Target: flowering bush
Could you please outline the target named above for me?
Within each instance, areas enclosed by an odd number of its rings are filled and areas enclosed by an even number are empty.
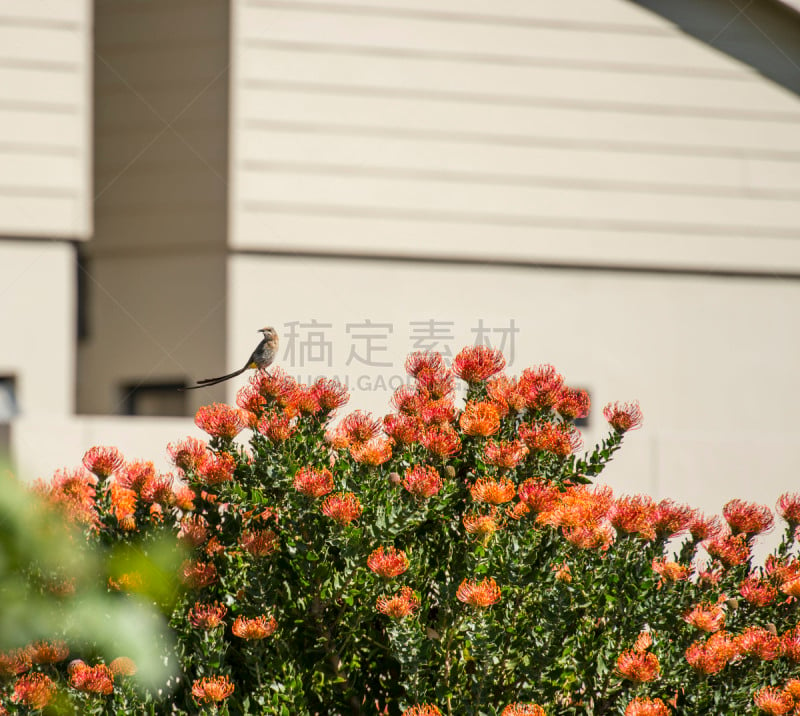
[[[146,461],[125,462],[113,448],[92,448],[84,458],[85,471],[61,474],[41,492],[98,544],[133,545],[147,554],[154,537],[170,533],[186,553],[176,575],[183,587],[170,610],[174,643],[163,641],[163,657],[174,664],[175,674],[162,689],[134,690],[127,680],[138,666],[129,660],[99,662],[87,645],[70,645],[71,663],[61,642],[21,645],[0,655],[4,707],[10,714],[38,708],[105,708],[124,691],[125,708],[150,713],[470,715],[575,714],[800,714],[800,627],[797,616],[800,576],[797,548],[800,495],[783,495],[777,508],[787,527],[779,547],[762,568],[751,564],[753,540],[774,524],[771,510],[735,499],[726,505],[722,520],[666,499],[658,502],[644,495],[618,496],[594,480],[642,417],[637,403],[614,403],[603,409],[611,431],[593,450],[580,456],[581,435],[573,422],[589,413],[589,395],[569,387],[552,365],[529,368],[517,377],[506,376],[502,354],[484,347],[465,348],[448,368],[437,353],[412,353],[405,366],[414,383],[396,390],[392,412],[381,420],[357,410],[333,426],[332,417],[349,400],[344,386],[324,378],[309,386],[298,384],[280,369],[258,372],[239,393],[236,407],[216,404],[202,408],[195,419],[210,440],[187,439],[168,446],[177,475],[161,475]],[[169,603],[164,593],[152,589],[153,576],[122,568],[107,584],[111,592],[145,592],[160,604]],[[456,406],[456,377],[467,385],[464,407]]]

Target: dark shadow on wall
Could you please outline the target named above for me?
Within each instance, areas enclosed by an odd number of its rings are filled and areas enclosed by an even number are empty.
[[[669,20],[687,34],[750,66],[759,73],[800,96],[800,13],[776,0],[628,0]]]

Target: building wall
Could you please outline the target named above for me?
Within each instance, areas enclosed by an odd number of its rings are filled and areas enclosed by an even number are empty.
[[[244,250],[332,252],[403,256],[463,257],[567,263],[798,272],[800,265],[800,147],[798,95],[734,58],[692,37],[666,18],[624,0],[462,2],[409,0],[382,2],[236,0],[233,4],[231,247]],[[714,14],[713,3],[691,3],[694,14],[724,30],[725,18]],[[787,60],[761,37],[764,53],[773,52],[775,64]]]
[[[0,236],[87,239],[91,232],[91,4],[89,0],[62,2],[55,0],[5,0],[0,6]]]
[[[226,213],[227,209],[228,6],[225,0],[96,0],[95,5],[95,112],[94,159],[96,232],[87,249],[89,271],[92,277],[88,336],[81,346],[81,367],[78,386],[79,408],[82,412],[120,413],[124,402],[123,385],[161,382],[196,377],[195,371],[214,370],[224,363]],[[194,394],[189,394],[188,410],[195,406]]]

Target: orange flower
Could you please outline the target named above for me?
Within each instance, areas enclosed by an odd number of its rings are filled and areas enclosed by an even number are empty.
[[[800,624],[788,630],[781,635],[781,645],[782,653],[791,661],[796,663],[800,661]]]
[[[555,409],[564,419],[569,420],[581,419],[588,416],[590,408],[590,396],[585,390],[569,388],[565,386],[562,390],[560,397],[555,405]]]
[[[72,662],[69,669],[70,679],[70,685],[77,690],[85,692],[107,695],[112,693],[114,686],[114,675],[110,668],[104,664],[99,664],[91,668],[83,662],[76,663]]]
[[[447,457],[451,456],[460,450],[461,444],[457,433],[450,427],[441,426],[439,427],[430,427],[426,429],[421,439],[423,446],[434,455],[438,457]]]
[[[686,660],[695,670],[705,674],[715,674],[721,671],[737,654],[736,646],[728,633],[720,631],[711,635],[706,642],[696,641],[689,646],[685,653]]]
[[[579,528],[595,528],[604,520],[613,502],[613,493],[610,487],[603,485],[590,489],[582,485],[568,488],[564,493],[558,493],[558,503],[544,515],[543,521],[556,527]],[[606,525],[611,534],[611,539],[613,542],[613,530],[610,525]]]
[[[487,463],[498,467],[502,469],[513,469],[528,453],[528,449],[520,440],[496,442],[489,440],[484,447],[484,455]]]
[[[556,507],[559,501],[560,494],[558,489],[549,483],[541,479],[528,478],[518,487],[518,494],[520,499],[530,510],[536,514],[548,512]]]
[[[109,665],[109,667],[114,676],[133,676],[138,670],[134,661],[127,657],[122,656],[114,659]]]
[[[783,519],[787,522],[790,527],[794,527],[800,524],[800,493],[785,493],[780,496],[776,506],[779,513]]]
[[[56,685],[49,676],[41,673],[33,673],[19,678],[14,685],[14,691],[10,701],[20,703],[33,710],[41,710],[51,703],[57,692]]]
[[[124,461],[122,455],[116,447],[102,447],[96,446],[87,451],[84,455],[82,461],[87,470],[88,470],[102,480],[121,467]]]
[[[174,495],[172,487],[174,479],[172,475],[151,476],[141,487],[140,495],[143,501],[151,504],[156,503],[163,506],[172,506],[174,503]]]
[[[599,550],[603,551],[607,550],[614,541],[615,535],[614,531],[610,524],[604,523],[599,524],[589,523],[590,524],[573,527],[562,527],[562,533],[565,539],[574,545],[582,549]]]
[[[557,372],[553,365],[546,364],[531,368],[525,369],[519,379],[517,390],[524,398],[526,407],[537,411],[551,408],[556,405],[561,398],[564,380],[563,376]]]
[[[624,716],[669,716],[670,711],[667,705],[659,698],[652,699],[641,697],[637,697],[630,702],[626,708]]]
[[[606,404],[603,411],[604,416],[614,430],[619,433],[623,433],[632,430],[637,429],[642,426],[643,416],[638,401],[624,403],[618,402]]]
[[[113,590],[128,593],[140,591],[143,586],[143,580],[141,574],[137,572],[119,574],[117,578],[109,577],[108,582],[108,587]]]
[[[679,563],[662,558],[652,560],[652,568],[661,578],[659,585],[665,582],[671,582],[682,581],[688,578],[691,571],[689,568],[679,564]]]
[[[483,382],[492,376],[502,371],[506,362],[500,350],[490,348],[484,345],[478,345],[462,349],[453,360],[452,369],[456,375],[469,384]]]
[[[502,711],[500,716],[546,716],[546,713],[542,707],[538,705],[530,703],[523,703],[517,702],[507,705]]]
[[[207,677],[194,681],[192,687],[192,694],[195,700],[202,703],[219,702],[224,700],[230,696],[234,691],[234,686],[229,676],[217,676],[215,677]]]
[[[367,564],[370,570],[376,574],[386,579],[394,578],[407,571],[410,564],[405,552],[401,550],[397,550],[392,546],[385,549],[381,546],[372,552],[367,559]]]
[[[464,411],[460,417],[459,424],[466,435],[487,437],[497,432],[500,427],[500,417],[497,408],[491,402],[468,402]]]
[[[689,506],[675,502],[669,499],[664,499],[659,502],[652,519],[652,526],[658,538],[670,538],[686,530],[692,521],[694,516],[694,512]]]
[[[194,606],[190,610],[188,614],[188,620],[194,627],[205,630],[210,630],[215,628],[221,624],[227,612],[227,607],[215,601],[214,603],[206,604],[196,602]]]
[[[785,691],[775,687],[765,686],[758,690],[754,695],[753,699],[756,706],[763,712],[772,716],[780,716],[787,713],[793,709],[794,705],[794,700],[791,695]]]
[[[637,683],[643,683],[652,681],[660,677],[660,665],[657,658],[654,654],[644,651],[630,650],[622,653],[618,658],[616,665],[617,671],[622,677]]]
[[[115,481],[110,484],[110,496],[112,508],[115,516],[118,522],[122,523],[125,518],[133,516],[136,510],[137,494],[134,490],[124,487]]]
[[[254,557],[264,557],[270,555],[278,549],[278,537],[276,533],[270,529],[264,530],[248,530],[243,533],[240,539],[240,544],[247,553]]]
[[[240,410],[224,404],[214,403],[211,405],[202,407],[197,411],[194,422],[201,429],[213,437],[231,440],[247,425]]]
[[[56,641],[39,641],[32,644],[27,648],[31,659],[34,664],[53,664],[65,660],[69,654],[69,649],[66,642],[58,640]]]
[[[516,488],[514,484],[510,479],[504,478],[497,479],[483,478],[479,478],[470,488],[470,492],[473,500],[477,502],[485,502],[494,505],[498,505],[512,500],[516,493]]]
[[[770,530],[774,523],[772,512],[767,506],[735,499],[726,503],[723,507],[722,512],[734,535],[742,533],[749,537]]]
[[[345,493],[341,492],[329,495],[324,501],[321,506],[321,512],[341,525],[348,524],[356,519],[361,515],[362,509],[361,505],[355,494],[349,492]]]
[[[349,445],[366,443],[379,435],[380,431],[380,421],[367,412],[359,410],[349,414],[342,421],[339,428],[346,437]]]
[[[150,480],[156,477],[156,472],[155,467],[152,461],[135,460],[127,463],[119,470],[115,480],[122,486],[140,493],[143,486]]]
[[[276,631],[278,624],[274,617],[264,615],[251,618],[246,618],[242,616],[237,617],[232,627],[233,634],[241,638],[248,640],[260,640],[272,635]]]
[[[383,422],[383,428],[386,434],[398,445],[409,445],[418,442],[422,435],[422,425],[419,419],[415,416],[400,413],[396,414],[385,415]]]
[[[436,425],[446,427],[450,427],[450,423],[454,421],[456,412],[454,403],[451,397],[449,396],[445,398],[437,400],[424,400],[420,402],[419,411],[419,415],[424,425],[431,426]]]
[[[296,490],[307,497],[316,498],[326,495],[334,489],[334,481],[332,473],[326,468],[320,469],[309,467],[301,467],[295,475],[293,485]]]
[[[501,598],[501,591],[493,578],[484,578],[480,582],[464,579],[457,589],[456,596],[459,601],[474,607],[483,608],[488,607],[496,603]]]
[[[523,395],[519,393],[517,380],[504,375],[501,375],[489,380],[486,385],[488,397],[495,403],[504,407],[501,412],[505,413],[512,412],[517,413],[522,412],[525,408],[525,399]]]
[[[651,524],[656,511],[656,502],[647,495],[634,495],[617,498],[608,514],[608,518],[611,523],[618,531],[628,534],[637,534],[647,540],[653,540],[656,535],[655,530]]]
[[[750,555],[750,548],[744,535],[732,535],[728,534],[717,537],[707,542],[705,546],[707,551],[711,556],[716,558],[727,568],[741,564],[747,561]]]
[[[742,597],[755,606],[762,607],[772,603],[777,597],[777,589],[768,582],[764,581],[753,575],[750,575],[740,584],[739,591]]]
[[[701,602],[685,613],[682,617],[684,621],[705,632],[715,632],[724,627],[725,621],[725,614],[720,605],[707,602]]]
[[[191,560],[187,560],[182,564],[180,572],[181,580],[190,588],[197,589],[201,589],[217,581],[217,572],[214,564],[199,562]]]
[[[764,661],[771,661],[781,655],[782,647],[781,639],[767,629],[760,627],[750,627],[734,638],[734,642],[737,652],[740,656],[754,656]]]
[[[405,364],[405,369],[408,374],[414,377],[418,377],[424,373],[440,373],[445,370],[444,361],[440,353],[433,351],[417,351],[409,354],[406,359]]]
[[[641,631],[634,642],[633,651],[636,652],[642,652],[647,650],[652,645],[653,641],[652,634],[648,631]]]
[[[402,385],[395,390],[391,399],[391,404],[400,414],[418,417],[418,413],[422,403],[425,399],[416,386],[406,385]]]
[[[442,716],[441,712],[436,706],[429,704],[419,704],[421,705],[416,705],[404,710],[401,716]]]
[[[443,482],[436,468],[431,466],[417,465],[406,469],[405,476],[402,483],[405,489],[415,497],[419,499],[426,499],[438,493],[442,486]]]
[[[572,424],[544,422],[530,424],[522,423],[518,431],[520,437],[531,451],[549,452],[561,458],[569,456],[583,445],[580,433]]]
[[[180,528],[177,536],[179,540],[185,544],[195,548],[205,543],[208,536],[208,524],[204,517],[200,515],[184,516],[180,523]]]
[[[19,675],[30,669],[32,665],[31,655],[29,649],[15,649],[7,652],[0,652],[0,676],[9,677]]]
[[[208,454],[197,469],[198,480],[200,484],[206,487],[212,487],[232,480],[236,465],[234,457],[228,453],[223,452],[218,454]]]
[[[95,504],[97,478],[89,473],[79,469],[77,470],[60,470],[56,472],[49,486],[49,491],[48,495],[52,503],[63,509],[64,514],[70,521],[85,527],[93,528],[97,526],[99,521]]]
[[[270,412],[263,415],[257,423],[256,428],[257,432],[265,436],[273,443],[281,443],[287,440],[293,435],[297,428],[296,424],[292,422],[290,417],[284,413],[278,413]]]
[[[695,541],[699,541],[717,538],[722,533],[722,529],[718,516],[706,516],[696,511],[690,519],[688,526],[689,531]]]
[[[492,508],[491,514],[477,514],[465,515],[463,518],[463,523],[467,532],[474,535],[486,544],[495,532],[504,527],[497,519],[496,508]]]
[[[420,601],[411,588],[404,586],[391,597],[381,597],[377,599],[376,606],[378,611],[385,615],[395,618],[402,618],[411,615],[417,611],[420,605]]]
[[[796,678],[790,678],[784,685],[784,690],[792,696],[795,701],[800,701],[800,679]]]
[[[346,386],[336,380],[320,377],[315,382],[312,387],[313,392],[318,403],[323,412],[329,413],[345,405],[348,401],[350,397]]]
[[[572,577],[570,567],[568,563],[564,562],[558,565],[554,565],[551,570],[555,572],[555,579],[563,583],[568,584],[572,582]]]
[[[378,466],[388,461],[392,456],[392,449],[390,441],[384,438],[377,437],[363,443],[353,442],[350,446],[350,454],[356,462],[372,466]]]

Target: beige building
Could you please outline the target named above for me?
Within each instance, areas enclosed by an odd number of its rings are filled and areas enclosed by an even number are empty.
[[[116,443],[130,456],[164,460],[164,444],[196,430],[187,416],[202,403],[231,399],[244,380],[183,394],[176,387],[241,367],[264,324],[274,324],[283,338],[279,364],[302,380],[333,374],[350,383],[353,406],[383,412],[410,350],[432,348],[448,353],[481,339],[506,350],[512,372],[546,361],[591,393],[595,409],[585,434],[589,446],[603,433],[602,405],[610,400],[640,398],[647,421],[606,474],[616,488],[679,498],[712,510],[733,495],[772,503],[781,491],[797,488],[793,455],[798,442],[800,255],[800,13],[777,0],[734,3],[729,0],[358,0],[96,0],[8,0],[0,12],[0,121],[5,130],[0,148],[0,264],[3,298],[0,380],[15,458],[22,469],[37,475],[76,461],[91,443]]]

